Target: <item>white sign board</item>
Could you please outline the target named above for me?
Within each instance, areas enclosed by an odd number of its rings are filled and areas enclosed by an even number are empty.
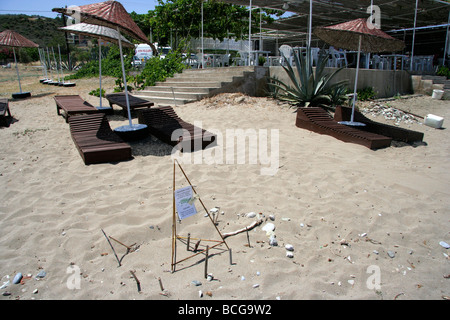
[[[174,191],[176,207],[179,217],[181,220],[193,215],[197,213],[194,203],[193,191],[191,186],[189,186]]]

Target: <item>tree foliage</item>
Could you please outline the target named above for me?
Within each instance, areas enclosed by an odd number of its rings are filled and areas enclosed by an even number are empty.
[[[153,36],[153,40],[163,45],[169,44],[171,38],[180,38],[184,39],[197,38],[201,37],[201,26],[202,22],[201,7],[201,1],[197,0],[158,0],[158,5],[156,5],[154,10],[150,10],[147,14],[139,15],[132,11],[131,15],[141,29],[147,33],[151,31]],[[215,0],[209,0],[203,3],[203,29],[205,37],[222,40],[228,37],[232,37],[236,39],[243,39],[248,35],[249,21],[249,10],[245,7],[234,5]],[[263,23],[270,23],[274,21],[273,15],[280,16],[283,12],[269,9],[263,9],[263,14],[259,15],[259,8],[253,8],[252,15],[252,29],[259,31],[260,17],[261,16]]]

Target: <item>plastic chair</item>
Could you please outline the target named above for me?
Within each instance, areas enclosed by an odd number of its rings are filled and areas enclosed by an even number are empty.
[[[332,47],[330,47],[330,52],[332,59],[332,67],[338,68],[346,66],[347,68],[348,64],[346,54],[343,50],[337,50]]]
[[[291,66],[293,62],[293,49],[291,46],[287,45],[281,45],[279,49],[281,55],[284,56],[285,59],[283,59],[282,64],[289,63]]]

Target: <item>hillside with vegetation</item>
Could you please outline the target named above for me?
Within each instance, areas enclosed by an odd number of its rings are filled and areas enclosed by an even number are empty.
[[[48,47],[60,45],[65,45],[65,40],[64,33],[57,29],[64,26],[61,17],[54,18],[50,18],[39,16],[30,16],[22,14],[12,15],[14,14],[2,14],[0,17],[0,32],[9,29],[14,30],[42,47]]]
[[[38,44],[42,48],[50,47],[65,46],[65,38],[64,33],[57,29],[63,26],[63,22],[60,17],[54,18],[50,18],[39,16],[30,16],[23,14],[2,14],[0,17],[0,32],[10,29],[17,32],[32,41]],[[29,62],[39,60],[38,49],[22,48],[16,51],[20,62]],[[10,49],[3,47],[0,50],[0,61],[6,62],[12,58]]]

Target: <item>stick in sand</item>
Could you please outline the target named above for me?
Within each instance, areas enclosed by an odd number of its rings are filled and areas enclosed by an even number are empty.
[[[208,266],[209,250],[209,246],[206,246],[206,251],[205,262],[204,275],[206,279],[208,274],[207,268],[208,270]]]
[[[136,276],[134,271],[130,270],[131,275],[132,275],[135,280],[137,284],[137,286],[138,292],[141,292],[141,289],[140,282]]]
[[[161,291],[164,291],[164,289],[161,278],[159,276],[158,279]]]
[[[260,220],[255,221],[250,225],[248,226],[233,232],[225,233],[223,234],[223,238],[224,238],[238,234],[245,231],[248,231],[259,225],[263,222],[263,219],[258,219]]]
[[[110,245],[117,260],[120,268],[121,264],[121,263],[116,253],[114,248],[111,243],[107,235],[106,234],[102,228],[101,230],[103,233],[109,244]]]

